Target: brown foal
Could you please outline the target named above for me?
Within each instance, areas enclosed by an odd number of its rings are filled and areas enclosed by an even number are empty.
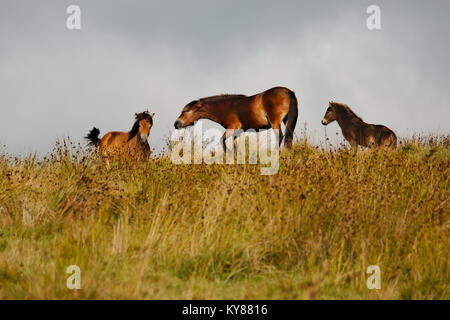
[[[327,125],[336,120],[340,127],[345,138],[350,144],[352,148],[357,149],[358,145],[366,147],[384,147],[395,148],[397,144],[397,138],[394,132],[390,129],[383,125],[367,124],[350,109],[347,105],[334,102],[330,102],[327,110],[322,120],[322,125]]]

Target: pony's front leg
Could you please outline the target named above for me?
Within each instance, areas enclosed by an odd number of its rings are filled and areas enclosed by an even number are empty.
[[[275,134],[278,135],[278,145],[280,148],[284,137],[281,127],[282,120],[283,120],[280,114],[276,114],[272,113],[271,114],[267,114],[266,117],[269,122],[270,125]]]
[[[232,151],[234,150],[230,150],[229,150],[226,144],[226,139],[230,137],[231,136],[233,136],[233,141],[234,149],[236,148],[236,141],[237,137],[236,133],[241,129],[226,129],[225,133],[223,134],[222,139],[223,151],[226,152],[227,150]]]

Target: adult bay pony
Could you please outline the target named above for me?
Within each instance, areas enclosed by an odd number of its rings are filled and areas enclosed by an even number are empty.
[[[100,130],[94,127],[85,138],[89,141],[88,145],[98,147],[102,158],[109,166],[109,158],[113,157],[117,158],[122,157],[136,159],[144,159],[150,157],[150,148],[148,143],[148,139],[153,123],[154,112],[152,115],[147,111],[135,114],[135,121],[132,128],[129,132],[122,132],[114,131],[106,133],[101,139],[99,138]]]
[[[298,116],[298,103],[294,92],[287,88],[283,87],[275,87],[253,96],[239,95],[219,95],[192,101],[183,108],[181,114],[174,123],[176,129],[184,128],[193,125],[196,120],[203,119],[208,119],[218,123],[223,126],[226,130],[222,138],[224,150],[225,148],[225,141],[230,135],[235,137],[236,131],[252,129],[257,130],[271,129],[278,130],[280,146],[284,135],[281,130],[281,122],[285,123],[285,144],[288,149],[292,147],[293,136]]]

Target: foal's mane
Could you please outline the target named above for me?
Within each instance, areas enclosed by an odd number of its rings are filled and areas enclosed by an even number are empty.
[[[137,135],[139,131],[139,123],[140,121],[145,119],[146,120],[151,124],[149,125],[153,125],[153,119],[149,112],[147,111],[145,111],[141,113],[136,113],[135,118],[135,123],[134,123],[132,128],[128,133],[128,141],[130,141],[133,137]]]
[[[340,103],[335,102],[331,102],[330,104],[335,107],[339,107],[335,109],[337,109],[345,111],[347,116],[353,119],[356,119],[361,121],[362,122],[363,122],[362,118],[361,118],[352,111],[348,105]]]

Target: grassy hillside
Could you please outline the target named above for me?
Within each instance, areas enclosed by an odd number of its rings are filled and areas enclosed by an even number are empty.
[[[182,299],[347,299],[449,299],[449,250],[450,148],[449,137],[405,141],[395,151],[361,150],[356,153],[345,150],[326,151],[299,141],[292,151],[282,151],[278,175],[262,176],[258,165],[174,165],[168,157],[161,156],[140,164],[113,164],[110,169],[105,168],[93,156],[60,144],[51,156],[41,159],[30,156],[25,159],[15,159],[5,154],[0,157],[0,298],[36,299],[107,298]],[[370,264],[381,267],[381,290],[368,290],[366,269]],[[81,290],[68,290],[66,268],[74,264],[81,268]]]

